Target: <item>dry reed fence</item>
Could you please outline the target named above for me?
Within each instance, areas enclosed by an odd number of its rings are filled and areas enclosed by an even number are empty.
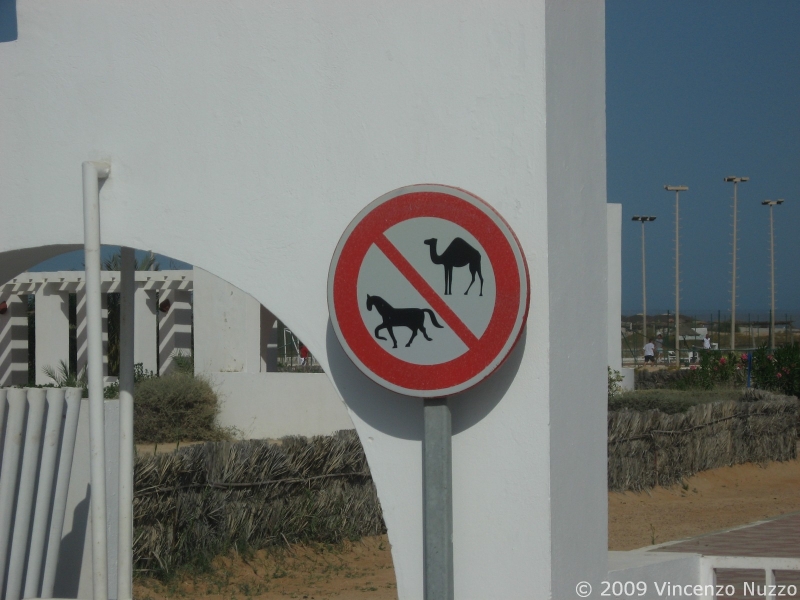
[[[610,491],[641,490],[659,485],[667,487],[703,470],[748,462],[784,461],[797,458],[798,399],[791,397],[760,393],[746,401],[729,401],[696,405],[683,413],[668,415],[657,410],[643,411],[617,411],[608,413],[608,486]]]
[[[138,571],[167,574],[180,565],[206,565],[213,557],[232,548],[248,550],[302,541],[333,543],[386,532],[380,506],[363,450],[355,431],[342,431],[332,436],[321,436],[309,439],[293,437],[283,439],[280,444],[263,441],[213,442],[184,448],[170,454],[137,456],[134,474],[134,564]]]

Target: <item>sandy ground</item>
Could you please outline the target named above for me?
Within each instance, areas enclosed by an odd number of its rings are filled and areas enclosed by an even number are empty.
[[[692,537],[794,512],[800,511],[800,461],[795,460],[782,463],[774,462],[765,465],[747,464],[706,471],[686,480],[684,484],[637,493],[609,493],[609,550],[627,550]]]
[[[134,599],[139,600],[156,600],[166,598],[203,598],[209,600],[227,600],[253,598],[268,600],[290,598],[314,600],[393,600],[397,599],[396,582],[387,536],[375,536],[338,547],[320,545],[310,546],[296,546],[257,552],[251,556],[231,556],[217,558],[211,573],[195,576],[188,575],[165,583],[139,578],[134,583]]]
[[[160,600],[168,598],[204,598],[210,600],[228,600],[254,598],[265,600],[296,598],[307,600],[396,600],[396,581],[387,536],[377,536],[336,548],[321,546],[296,546],[269,551],[260,551],[249,557],[231,556],[218,558],[211,573],[200,576],[184,576],[167,583],[140,578],[136,581],[134,596],[137,600]],[[789,513],[800,511],[800,461],[763,465],[749,464],[723,468],[701,473],[672,488],[660,488],[640,493],[609,493],[609,550],[626,550],[692,537]]]

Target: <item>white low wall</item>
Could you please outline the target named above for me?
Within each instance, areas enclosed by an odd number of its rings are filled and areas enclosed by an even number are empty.
[[[93,598],[90,503],[90,463],[89,408],[88,399],[82,400],[68,494],[54,593],[56,598]],[[118,492],[119,486],[119,400],[105,400],[106,487],[107,509],[107,533],[109,594],[112,599],[117,597]]]
[[[656,552],[645,549],[623,552],[609,552],[608,563],[609,570],[606,582],[591,583],[598,597],[606,596],[615,597],[636,597],[645,600],[658,599],[679,594],[672,594],[672,585],[678,585],[684,590],[688,586],[700,585],[700,555],[690,553]],[[624,588],[613,587],[614,582],[636,586],[639,585],[634,594],[625,596]],[[683,598],[696,598],[696,595],[683,595]],[[614,593],[623,589],[623,594]],[[646,588],[642,588],[642,582]]]
[[[288,435],[328,435],[338,430],[355,428],[346,408],[326,374],[267,373],[219,373],[207,374],[220,398],[221,410],[218,421],[222,427],[236,427],[238,436],[248,439],[279,438]]]
[[[620,384],[623,390],[628,391],[633,391],[635,388],[635,368],[620,368],[619,371],[623,378]]]

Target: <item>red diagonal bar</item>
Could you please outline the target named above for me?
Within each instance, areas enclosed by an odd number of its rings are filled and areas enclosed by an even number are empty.
[[[457,315],[433,289],[384,234],[376,237],[374,242],[389,260],[422,296],[423,298],[456,334],[469,349],[473,349],[478,344],[479,340]]]

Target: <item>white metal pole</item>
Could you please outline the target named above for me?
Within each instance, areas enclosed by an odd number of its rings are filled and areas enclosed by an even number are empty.
[[[134,323],[135,265],[134,249],[123,246],[121,254],[120,309],[120,351],[119,390],[120,414],[119,516],[118,549],[118,580],[117,599],[122,600],[130,600],[132,595],[133,491],[134,442],[133,437],[134,345]]]
[[[771,299],[770,322],[770,348],[775,349],[775,338],[774,334],[775,326],[775,290],[774,267],[774,235],[773,212],[774,204],[769,204],[770,214],[770,248],[771,270]]]
[[[736,316],[736,286],[737,264],[737,199],[738,181],[734,181],[734,194],[733,217],[733,245],[732,268],[732,301],[731,305],[732,309],[731,318],[731,335],[730,344],[731,350],[735,350]]]
[[[86,161],[82,164],[85,251],[86,302],[88,358],[87,362],[90,420],[90,442],[92,533],[93,600],[108,600],[107,564],[107,526],[105,466],[103,358],[101,287],[101,252],[99,198],[99,179],[108,177],[111,165]]]
[[[642,234],[642,282],[643,304],[643,328],[644,344],[647,344],[647,324],[646,293],[646,279],[645,256],[645,222],[643,218],[641,222]]]
[[[678,365],[681,365],[680,361],[679,330],[680,326],[679,315],[680,314],[679,307],[680,294],[679,277],[679,195],[680,191],[676,191],[675,230],[675,269],[676,273],[675,296],[675,340],[676,360]]]

